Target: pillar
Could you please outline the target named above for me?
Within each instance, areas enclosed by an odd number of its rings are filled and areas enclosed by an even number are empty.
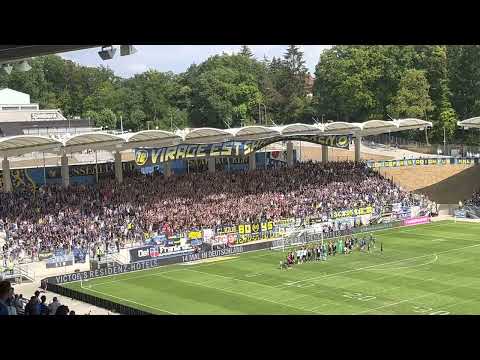
[[[321,145],[322,153],[322,163],[324,163],[324,164],[328,162],[328,146],[326,145]]]
[[[6,156],[2,162],[3,184],[3,191],[8,193],[12,192],[12,186],[10,170],[9,161],[7,157]]]
[[[121,184],[123,181],[123,174],[122,161],[122,157],[120,152],[115,152],[115,177],[118,183]]]
[[[249,155],[249,171],[253,171],[256,170],[256,153],[254,152]]]
[[[169,162],[165,162],[164,165],[164,174],[166,177],[170,177],[172,173],[171,170],[171,163]]]
[[[293,143],[290,141],[288,141],[287,144],[287,166],[289,167],[293,166]]]
[[[63,154],[61,158],[61,168],[62,184],[64,187],[68,187],[70,182],[69,175],[69,169],[68,162],[68,158],[66,154]]]
[[[359,162],[361,159],[361,136],[356,136],[354,141],[355,147],[355,162]]]
[[[209,157],[208,160],[208,172],[210,173],[214,173],[216,169],[215,168],[215,158],[213,157]]]

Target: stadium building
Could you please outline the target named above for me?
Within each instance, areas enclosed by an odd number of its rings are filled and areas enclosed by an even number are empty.
[[[79,134],[99,130],[94,128],[89,120],[73,119],[67,119],[62,113],[61,109],[40,109],[39,104],[30,103],[30,95],[7,88],[4,88],[0,90],[0,137],[5,137],[21,135],[63,136],[70,133]]]

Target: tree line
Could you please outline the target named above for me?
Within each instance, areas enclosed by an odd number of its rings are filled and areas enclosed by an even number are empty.
[[[54,55],[36,58],[31,61],[32,70],[25,72],[0,73],[0,87],[7,87],[30,94],[33,102],[38,102],[42,108],[60,108],[68,118],[77,116],[94,120],[96,125],[110,129],[120,128],[120,118],[124,128],[133,131],[145,129],[160,129],[171,130],[188,127],[233,127],[256,124],[277,125],[299,122],[334,121],[361,122],[372,119],[381,119],[415,117],[433,122],[434,128],[427,134],[430,142],[443,142],[444,130],[448,142],[478,143],[478,135],[458,129],[456,121],[480,115],[480,46],[413,45],[409,46],[389,45],[335,46],[322,52],[315,69],[313,89],[308,88],[308,75],[303,54],[298,46],[289,45],[282,57],[256,59],[246,45],[237,54],[216,54],[200,64],[193,64],[184,72],[179,74],[150,70],[127,79],[116,76],[110,69],[103,67],[94,68],[82,66]],[[414,138],[425,139],[417,130],[402,135]]]

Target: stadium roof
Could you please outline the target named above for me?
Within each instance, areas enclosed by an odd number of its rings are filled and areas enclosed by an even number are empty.
[[[418,119],[401,119],[392,121],[372,120],[362,123],[333,122],[325,124],[293,124],[269,127],[256,125],[237,128],[224,129],[208,128],[185,129],[172,132],[161,130],[150,130],[118,135],[106,132],[98,132],[75,135],[69,135],[63,138],[59,138],[28,135],[0,138],[0,156],[15,156],[40,151],[56,153],[71,153],[80,152],[88,149],[118,151],[141,147],[166,146],[172,146],[180,143],[199,144],[204,144],[236,140],[257,140],[275,137],[284,137],[296,135],[344,135],[365,136],[414,129],[422,129],[433,125],[429,122]]]
[[[472,118],[457,122],[458,126],[466,128],[466,129],[471,128],[480,128],[480,117],[476,117]]]
[[[10,156],[17,156],[37,151],[59,151],[63,145],[63,143],[53,138],[41,136],[33,135],[21,135],[19,136],[0,138],[0,153],[5,155],[6,153]]]
[[[0,45],[0,64],[22,60],[27,58],[71,51],[95,47],[99,45]]]

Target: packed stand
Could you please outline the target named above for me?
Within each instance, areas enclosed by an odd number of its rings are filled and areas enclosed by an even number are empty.
[[[465,205],[472,206],[480,207],[480,189],[477,191],[476,191],[473,193],[471,198],[465,202]]]
[[[5,228],[7,235],[6,243],[3,248],[4,256],[17,258],[21,255],[38,260],[39,253],[52,252],[62,250],[68,252],[79,249],[92,254],[98,244],[106,245],[111,249],[118,250],[127,243],[142,242],[147,232],[160,231],[168,235],[193,229],[210,228],[221,225],[233,225],[245,222],[273,221],[293,217],[328,217],[332,212],[368,206],[381,207],[387,204],[400,203],[406,206],[418,205],[418,200],[410,193],[403,191],[392,182],[362,164],[351,162],[332,162],[325,164],[305,162],[290,168],[285,167],[241,173],[236,172],[194,173],[166,178],[160,175],[144,175],[137,173],[124,178],[124,184],[117,184],[114,179],[103,179],[96,185],[73,185],[66,190],[57,185],[39,189],[33,194],[27,190],[0,194],[0,229]]]

